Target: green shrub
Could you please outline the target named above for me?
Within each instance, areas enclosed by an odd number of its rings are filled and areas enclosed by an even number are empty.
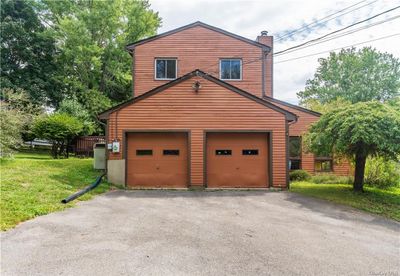
[[[291,171],[289,174],[290,181],[303,181],[307,180],[311,178],[311,176],[307,171],[301,170],[293,170],[295,171]]]
[[[338,176],[331,174],[319,174],[317,175],[316,175],[311,178],[311,182],[318,184],[352,184],[353,182],[353,178],[348,176]]]
[[[76,118],[64,113],[56,113],[54,114],[37,118],[34,124],[33,128],[33,132],[37,137],[42,138],[48,140],[52,142],[52,152],[53,158],[57,158],[65,154],[65,151],[70,141],[75,137],[82,131],[83,127],[83,123]]]
[[[372,158],[368,158],[367,161],[365,171],[365,184],[371,186],[380,188],[384,188],[396,186],[399,187],[400,185],[400,164],[395,161],[390,160],[386,160],[381,157],[376,157]]]

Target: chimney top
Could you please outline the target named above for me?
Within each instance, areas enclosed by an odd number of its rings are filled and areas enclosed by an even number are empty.
[[[268,36],[268,31],[264,31],[266,30],[262,31],[261,32],[261,36]]]

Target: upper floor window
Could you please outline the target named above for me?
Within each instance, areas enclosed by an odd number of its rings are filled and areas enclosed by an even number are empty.
[[[158,58],[156,59],[155,60],[155,79],[158,80],[172,80],[177,78],[177,61],[176,59],[168,58]]]
[[[241,80],[242,78],[242,60],[240,59],[221,59],[220,62],[220,79],[223,80]]]

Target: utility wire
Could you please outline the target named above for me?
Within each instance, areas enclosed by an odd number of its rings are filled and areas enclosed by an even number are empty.
[[[378,1],[376,0],[371,2],[351,10],[347,12],[342,14],[339,14],[348,9],[358,5],[359,4],[364,2],[368,0],[364,0],[356,3],[343,9],[315,21],[304,26],[300,28],[283,35],[278,37],[275,42],[278,42],[288,37],[292,37],[294,33],[295,34],[302,31],[308,29],[306,28],[311,28],[330,21],[342,16],[343,16],[354,11],[370,5]],[[330,17],[335,15],[338,14],[335,18],[330,18]]]
[[[399,8],[400,8],[400,6],[396,6],[396,7],[390,9],[375,15],[363,20],[357,22],[340,29],[334,31],[317,38],[310,40],[300,44],[275,53],[273,54],[276,55],[281,54],[288,51],[308,44],[322,39],[331,35],[347,29],[360,24],[368,21],[372,19],[382,15],[393,11]]]
[[[331,40],[339,38],[365,29],[391,21],[396,19],[400,17],[400,15],[399,15],[387,19],[364,26],[357,29],[351,30],[346,32],[342,34],[337,34],[336,36],[329,38],[324,39],[323,41],[319,41],[314,43],[310,45],[303,46],[299,48],[294,49],[279,55],[276,55],[279,57],[286,54],[289,54],[296,51],[302,50],[306,48],[314,46],[318,44],[324,43]],[[248,64],[261,60],[263,58],[257,58],[250,60],[243,62],[242,61],[242,66]],[[213,71],[210,73],[218,73],[218,71]],[[276,56],[275,54],[274,57]]]
[[[358,32],[375,26],[400,18],[400,15],[398,15],[393,17],[373,23],[369,25],[363,26],[353,30],[350,30],[346,32],[337,34],[332,37],[327,37],[329,38],[322,39],[322,41],[318,41],[295,49],[293,49],[281,54],[275,54],[275,56],[279,56],[287,54],[310,47],[311,47],[318,44],[324,43],[328,41],[346,36],[350,34]]]
[[[313,56],[338,50],[355,46],[367,43],[385,39],[396,36],[400,35],[400,33],[395,33],[397,34],[394,34],[378,38],[353,44],[345,46],[320,52],[308,55],[298,57],[284,60],[276,62],[273,63],[276,64],[277,64],[286,62],[300,59]]]
[[[298,29],[291,32],[282,36],[277,38],[278,39],[274,41],[275,43],[277,42],[286,36],[291,35],[289,34],[295,33],[299,31],[317,23],[320,24],[324,23],[337,18],[344,15],[364,7],[372,4],[378,1],[379,0],[375,0],[362,6],[358,7],[343,14],[322,22],[318,22],[340,13],[351,8],[360,4],[369,0],[362,0],[364,1],[360,1],[352,5],[338,11],[334,13],[324,17]],[[204,70],[206,70],[215,66],[219,64],[219,61],[218,63],[211,65]],[[241,57],[239,56],[233,56],[232,58]]]
[[[310,40],[303,43],[286,49],[273,54],[273,56],[280,56],[286,54],[309,47],[324,42],[334,39],[332,38],[325,38],[335,33],[336,35],[335,38],[338,38],[357,31],[360,31],[361,29],[371,27],[375,25],[381,24],[388,21],[396,19],[399,16],[397,16],[368,25],[355,30],[350,30],[344,34],[337,34],[337,33],[352,27],[359,24],[363,23],[377,17],[390,12],[399,8],[400,8],[400,5],[385,11],[363,20],[357,22],[340,29],[334,31],[315,39]],[[242,62],[242,66],[248,64],[256,62],[262,59],[262,56],[248,61]],[[220,71],[217,70],[208,72],[210,74],[216,74]],[[210,66],[203,70],[206,70],[215,66]],[[326,40],[317,43],[317,41],[321,40],[324,39]],[[309,43],[313,43],[312,45],[308,45]]]
[[[370,40],[350,45],[344,46],[337,48],[324,51],[308,55],[298,57],[280,61],[276,62],[273,63],[275,64],[283,63],[285,62],[299,59],[313,56],[341,49],[355,46],[363,44],[370,42],[372,42],[388,38],[395,36],[400,35],[400,33],[395,33],[397,34],[394,34],[382,37],[375,39]],[[242,62],[242,66],[244,65],[253,63],[258,61],[262,59],[259,58],[254,59],[244,62]],[[211,75],[214,75],[218,73],[220,71],[213,70],[215,71],[207,72],[207,73]]]

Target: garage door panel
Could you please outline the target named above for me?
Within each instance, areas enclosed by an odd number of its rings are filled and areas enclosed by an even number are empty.
[[[134,185],[128,185],[132,187],[153,188],[179,188],[186,187],[186,182],[183,184],[176,181],[177,178],[185,178],[187,174],[179,174],[179,175],[171,173],[161,174],[146,174],[148,173],[142,174],[138,173],[129,175],[128,176]]]
[[[262,187],[268,187],[268,133],[209,133],[207,136],[207,187],[251,188]],[[230,154],[224,155],[228,152]]]
[[[240,170],[239,172],[233,173],[220,172],[212,173],[208,173],[208,187],[215,187],[238,188],[251,188],[259,187],[259,188],[267,186],[266,179],[266,175],[262,175],[258,174],[241,172],[245,170]]]
[[[167,188],[187,187],[188,177],[188,138],[186,133],[129,133],[127,139],[127,185],[131,187],[144,187]],[[151,150],[152,155],[139,155],[146,150]]]

